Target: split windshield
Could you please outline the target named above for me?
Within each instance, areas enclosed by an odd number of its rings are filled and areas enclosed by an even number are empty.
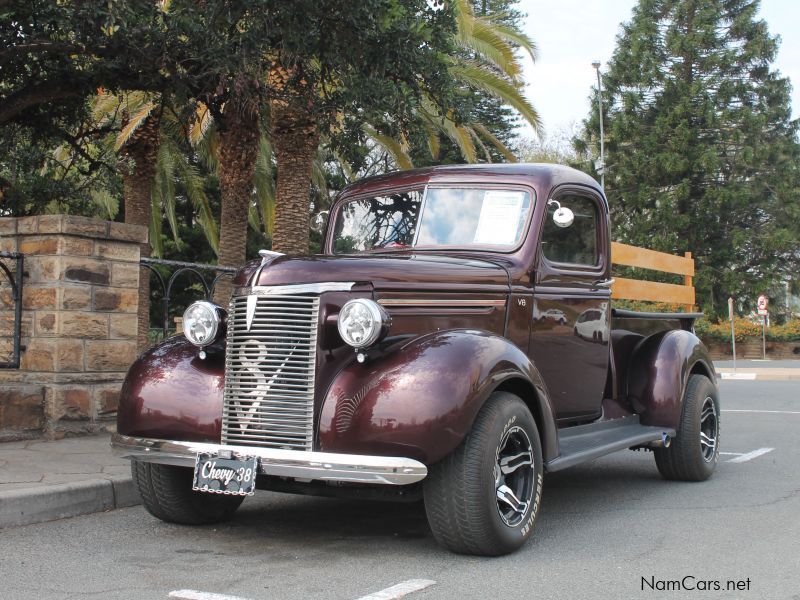
[[[485,247],[506,251],[514,249],[523,237],[531,207],[530,193],[512,189],[487,189],[460,187],[430,187],[425,190],[417,189],[352,200],[343,204],[335,217],[333,248],[334,254],[352,254],[394,249],[452,247],[462,248]]]

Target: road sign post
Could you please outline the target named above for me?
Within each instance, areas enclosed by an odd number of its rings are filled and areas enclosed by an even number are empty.
[[[765,332],[767,323],[768,313],[768,306],[769,300],[765,294],[760,294],[757,300],[757,304],[758,314],[763,317],[762,330],[762,358],[766,360]]]
[[[728,300],[729,318],[731,329],[731,339],[732,345],[733,363],[734,373],[736,370],[736,346],[735,342],[734,319],[733,298],[730,296]]]

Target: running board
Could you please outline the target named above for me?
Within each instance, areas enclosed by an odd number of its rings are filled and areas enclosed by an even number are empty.
[[[675,437],[675,429],[640,425],[638,414],[628,417],[559,429],[559,445],[560,453],[558,457],[549,461],[544,465],[547,471],[557,471],[624,449],[664,441],[664,436]]]

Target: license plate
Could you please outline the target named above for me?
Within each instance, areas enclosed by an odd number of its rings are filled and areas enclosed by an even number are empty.
[[[222,458],[214,454],[201,453],[197,455],[192,489],[204,492],[234,495],[254,495],[257,468],[257,457],[227,458]]]

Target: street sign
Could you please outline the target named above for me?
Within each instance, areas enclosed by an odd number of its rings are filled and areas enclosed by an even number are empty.
[[[728,299],[729,321],[733,321],[734,317],[734,302],[732,297],[729,297]]]
[[[769,301],[765,294],[760,294],[757,300],[757,311],[759,315],[768,315],[768,307]]]

